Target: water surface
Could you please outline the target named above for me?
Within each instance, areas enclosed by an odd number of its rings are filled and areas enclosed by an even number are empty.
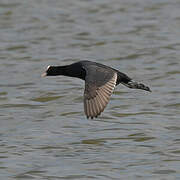
[[[180,2],[176,0],[128,0],[124,1],[114,0],[109,1],[81,0],[60,1],[56,0],[30,0],[26,1],[16,0],[10,1],[2,0],[0,4],[0,136],[0,179],[108,179],[158,179],[169,180],[180,179],[180,84],[180,10]],[[112,66],[127,74],[135,80],[145,83],[151,87],[152,93],[129,89],[121,85],[116,88],[110,102],[105,110],[99,118],[92,120],[87,120],[83,111],[83,101],[84,81],[67,77],[55,77],[41,78],[41,74],[49,64],[54,65],[63,65],[85,59],[94,61]]]

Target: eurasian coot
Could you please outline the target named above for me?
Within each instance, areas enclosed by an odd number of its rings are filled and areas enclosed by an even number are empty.
[[[46,72],[41,76],[55,76],[62,75],[66,76],[79,78],[83,80],[85,80],[84,103],[84,110],[87,117],[87,118],[91,117],[92,118],[96,117],[102,113],[109,101],[110,97],[113,92],[114,88],[120,83],[128,87],[129,88],[146,90],[147,91],[151,91],[150,88],[141,83],[136,82],[134,81],[129,77],[125,74],[117,70],[105,65],[94,62],[88,61],[81,61],[65,66],[48,66]]]

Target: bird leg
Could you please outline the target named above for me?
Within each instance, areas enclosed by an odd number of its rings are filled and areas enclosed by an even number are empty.
[[[124,85],[128,87],[129,88],[136,89],[140,89],[151,92],[150,88],[149,87],[144,85],[144,84],[136,82],[132,80],[131,80],[127,83],[121,83]]]

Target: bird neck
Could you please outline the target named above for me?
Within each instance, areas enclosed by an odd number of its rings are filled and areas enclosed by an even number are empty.
[[[85,72],[82,67],[78,66],[74,64],[70,64],[72,65],[60,66],[54,66],[54,76],[62,75],[66,76],[79,78],[84,80],[85,78]]]

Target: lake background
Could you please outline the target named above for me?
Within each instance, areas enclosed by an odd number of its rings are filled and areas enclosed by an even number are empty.
[[[174,0],[52,0],[0,0],[0,7],[0,147],[0,179],[14,180],[21,179],[45,179],[49,180],[64,179],[94,179],[171,180],[180,179],[180,0]],[[139,90],[132,90],[121,85],[117,86],[109,104],[99,118],[92,120],[85,118],[83,107],[83,100],[84,82],[78,79],[66,77],[52,77],[42,78],[41,75],[48,65],[66,65],[80,60],[90,60],[112,66],[127,74],[135,80],[143,83],[151,87],[152,93]]]

